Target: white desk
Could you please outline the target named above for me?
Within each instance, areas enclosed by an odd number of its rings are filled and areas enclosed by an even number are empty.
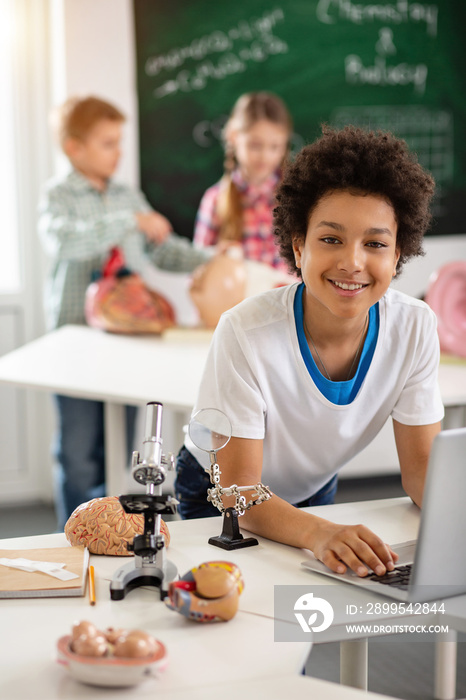
[[[224,552],[207,544],[208,537],[221,532],[221,518],[169,523],[174,540],[178,532],[182,532],[185,550],[174,555],[175,550],[171,549],[170,555],[182,572],[190,568],[192,560],[200,562],[221,555],[236,563],[242,570],[247,584],[241,600],[241,610],[256,616],[274,618],[274,585],[315,585],[338,586],[342,584],[302,569],[300,565],[306,554],[301,550],[259,538],[259,546],[231,552]],[[379,535],[384,541],[394,543],[417,538],[421,511],[407,497],[318,507],[318,514],[335,522],[351,524],[363,523]],[[361,639],[355,632],[351,640],[345,623],[336,619],[322,637],[314,636],[314,643],[333,641],[340,641],[340,671],[342,683],[359,687],[367,687],[367,639]],[[452,700],[455,696],[456,674],[456,654],[455,633],[451,642],[442,640],[437,646],[437,659],[435,677],[435,697],[444,700]],[[447,601],[448,616],[423,615],[422,624],[448,624],[455,630],[466,629],[466,595]],[[419,624],[419,618],[408,615],[396,616],[380,613],[371,617],[372,623],[385,622],[407,624],[411,621]],[[378,602],[387,600],[345,585],[345,594],[354,601],[367,603],[368,598]],[[368,622],[367,617],[356,618],[352,622]]]
[[[287,698],[295,700],[391,700],[388,696],[365,692],[344,686],[303,676],[295,676],[287,675],[236,682],[229,684],[221,684],[198,688],[192,688],[187,691],[170,693],[169,700],[273,700]]]
[[[61,392],[70,396],[106,401],[112,403],[137,405],[152,400],[158,400],[171,409],[184,411],[193,406],[213,331],[193,330],[172,330],[161,336],[135,336],[112,334],[85,326],[64,326],[0,357],[1,382],[53,392]]]
[[[105,401],[110,403],[139,405],[151,400],[158,400],[171,409],[185,412],[193,407],[212,335],[211,330],[183,329],[168,330],[163,336],[132,336],[107,333],[85,326],[68,325],[47,334],[7,354],[0,358],[0,383],[66,394],[71,396]],[[443,403],[447,407],[466,406],[466,363],[441,362],[439,370],[439,380]]]
[[[32,688],[40,693],[33,696],[50,700],[61,698],[97,698],[99,692],[78,685],[52,664],[56,639],[67,632],[75,620],[88,619],[101,626],[144,628],[165,643],[170,653],[170,666],[158,683],[163,697],[187,697],[188,688],[212,686],[211,691],[226,678],[244,685],[254,679],[263,679],[264,688],[270,688],[299,673],[310,647],[310,643],[274,642],[274,585],[341,585],[301,569],[300,564],[306,552],[258,537],[259,546],[226,553],[208,544],[208,537],[221,531],[220,518],[173,522],[169,524],[172,540],[167,555],[182,575],[193,566],[212,559],[224,558],[236,562],[241,569],[246,583],[238,615],[227,624],[201,626],[187,621],[166,609],[159,599],[158,592],[151,588],[134,590],[122,601],[110,601],[109,584],[113,573],[123,562],[119,557],[92,557],[97,576],[97,605],[91,609],[86,598],[0,600],[0,618],[2,622],[2,646],[2,673],[0,677],[0,696],[13,700],[30,700]],[[388,542],[416,537],[420,511],[406,498],[319,507],[319,515],[350,524],[364,522]],[[350,641],[337,621],[329,639],[342,640],[342,682],[362,677],[368,668],[363,641]],[[454,672],[454,644],[446,642],[440,651],[437,673],[437,698],[454,698]],[[49,535],[42,537],[22,538],[0,541],[0,548],[63,546],[65,535]],[[446,615],[441,620],[457,629],[466,628],[466,595],[449,601]],[[313,696],[321,698],[359,698],[346,688],[339,692],[332,685],[330,690]],[[140,697],[153,696],[154,686],[149,682],[137,692]],[[121,691],[121,698],[136,697],[135,691]],[[235,648],[235,673],[228,667]],[[372,620],[394,620],[389,616],[379,615]],[[319,643],[317,633],[313,641]]]
[[[64,394],[70,396],[105,401],[106,480],[107,490],[110,495],[126,492],[125,465],[126,450],[124,424],[124,404],[143,405],[150,401],[159,401],[176,416],[177,434],[181,437],[181,428],[188,419],[196,398],[210,343],[212,332],[192,329],[169,331],[161,337],[141,337],[110,334],[85,326],[65,326],[23,346],[0,358],[0,383]],[[464,426],[466,399],[466,364],[446,364],[440,364],[439,379],[443,402],[446,408],[445,428]],[[176,447],[166,444],[165,449],[170,450]]]
[[[110,334],[85,326],[65,326],[31,342],[0,358],[0,382],[24,388],[32,388],[79,398],[98,400],[105,402],[106,481],[108,494],[119,494],[127,491],[125,473],[126,457],[124,405],[143,405],[150,401],[158,401],[175,414],[177,432],[181,437],[181,429],[188,419],[195,401],[213,331],[191,330],[173,330],[160,337],[148,336],[142,337]],[[170,445],[166,445],[167,451],[175,448]]]
[[[382,696],[299,676],[312,643],[274,643],[273,620],[269,608],[274,582],[302,582],[310,577],[298,567],[303,552],[262,539],[258,547],[226,553],[207,544],[207,536],[219,531],[221,518],[170,523],[172,542],[167,554],[182,573],[205,560],[227,558],[240,564],[246,584],[237,616],[231,622],[199,626],[168,610],[160,601],[158,592],[151,588],[133,590],[123,601],[111,601],[108,587],[113,571],[123,563],[121,558],[92,556],[91,561],[96,568],[97,604],[90,608],[87,598],[63,598],[0,600],[0,618],[2,622],[2,672],[0,676],[0,696],[12,700],[29,700],[32,696],[38,700],[99,700],[109,692],[121,699],[155,697],[183,700],[209,700],[220,696],[226,700],[242,698],[268,699],[292,695],[293,700],[315,697],[324,700],[381,700]],[[116,627],[144,629],[160,639],[167,647],[170,659],[168,667],[157,680],[149,680],[137,688],[108,691],[79,684],[70,678],[64,669],[54,662],[56,640],[68,632],[75,620],[88,619],[101,628]],[[40,537],[19,538],[0,541],[0,548],[64,546],[64,535],[49,535]]]

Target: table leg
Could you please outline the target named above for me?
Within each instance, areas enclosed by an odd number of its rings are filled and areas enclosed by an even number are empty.
[[[464,427],[466,425],[465,421],[466,415],[464,406],[445,406],[445,415],[443,421],[442,427],[444,430]]]
[[[184,442],[185,436],[184,427],[188,425],[191,417],[191,411],[181,410],[172,410],[173,418],[173,428],[174,434],[175,444],[177,448],[181,447]]]
[[[105,458],[106,493],[110,496],[116,496],[127,492],[127,453],[126,434],[125,405],[108,402],[105,402],[104,407]]]
[[[367,690],[368,686],[368,638],[359,640],[348,640],[340,642],[340,683],[352,687]]]
[[[440,636],[435,644],[435,684],[434,697],[438,700],[454,700],[456,696],[457,649],[457,631],[451,630],[447,633]]]

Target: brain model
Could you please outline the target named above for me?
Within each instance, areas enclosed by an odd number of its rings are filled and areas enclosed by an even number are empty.
[[[88,547],[90,553],[97,554],[119,556],[131,556],[133,552],[128,552],[126,545],[137,535],[142,534],[144,530],[144,519],[142,515],[125,513],[117,497],[101,497],[84,503],[75,509],[65,525],[65,534],[69,542],[73,545],[80,545]],[[167,525],[161,520],[161,533],[164,537],[166,546],[169,546],[170,536]]]

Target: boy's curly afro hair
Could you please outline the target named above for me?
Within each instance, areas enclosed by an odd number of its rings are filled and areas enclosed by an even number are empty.
[[[288,165],[276,196],[278,204],[274,211],[274,234],[282,256],[288,263],[291,271],[300,275],[300,271],[296,268],[292,245],[294,240],[301,241],[305,239],[310,215],[322,196],[333,191],[347,190],[355,194],[361,193],[378,195],[388,200],[393,206],[398,227],[397,234],[397,246],[400,251],[397,275],[408,258],[423,255],[422,239],[431,222],[430,203],[434,193],[435,184],[431,175],[422,168],[414,154],[409,151],[405,142],[388,133],[368,131],[354,126],[347,126],[339,131],[323,125],[321,137],[301,150],[294,162]]]

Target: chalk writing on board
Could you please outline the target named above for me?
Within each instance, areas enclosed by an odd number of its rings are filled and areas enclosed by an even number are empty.
[[[406,0],[397,0],[396,2],[365,5],[354,3],[349,0],[319,0],[316,10],[316,16],[319,21],[326,24],[334,24],[341,20],[360,25],[377,21],[386,24],[392,24],[399,25],[405,23],[425,23],[426,33],[433,38],[437,35],[438,25],[438,5],[425,5],[418,2],[410,2]]]
[[[228,118],[228,115],[221,115],[220,117],[214,120],[202,120],[194,125],[192,133],[194,142],[199,146],[203,148],[208,148],[217,142],[220,143],[222,139],[222,130]]]
[[[365,66],[359,56],[354,54],[348,55],[345,59],[345,79],[350,84],[366,84],[382,86],[403,86],[412,84],[416,93],[422,95],[425,91],[428,72],[427,66],[422,63],[411,65],[404,62],[393,65],[387,64],[387,55],[396,53],[396,47],[393,40],[393,32],[388,28],[384,27],[379,32],[379,38],[375,46],[376,54],[373,65]]]
[[[202,120],[194,125],[192,132],[193,141],[202,148],[209,148],[214,144],[222,142],[223,134],[223,128],[228,118],[228,114],[223,114],[213,120]],[[289,151],[291,158],[294,158],[305,144],[305,140],[301,134],[293,132],[290,138]]]
[[[289,49],[288,44],[273,33],[273,27],[284,19],[283,9],[278,8],[264,14],[262,17],[243,20],[225,31],[216,30],[205,36],[195,39],[186,46],[173,48],[166,54],[149,57],[145,64],[145,71],[148,76],[152,77],[178,69],[188,61],[196,63],[192,69],[184,67],[175,75],[153,89],[153,95],[158,99],[180,92],[186,93],[197,90],[203,90],[210,80],[222,80],[230,76],[246,71],[249,63],[259,63],[267,61],[271,56],[287,53]],[[217,59],[212,58],[216,53]]]
[[[235,98],[248,90],[264,89],[279,94],[293,115],[294,127],[306,143],[319,137],[322,122],[338,128],[352,123],[374,129],[388,130],[405,139],[436,180],[435,220],[430,235],[452,234],[466,231],[466,142],[463,135],[466,116],[464,17],[466,0],[272,0],[191,0],[185,3],[162,0],[140,0],[134,3],[141,154],[141,185],[155,209],[162,207],[177,231],[191,238],[194,219],[202,194],[222,173],[222,126]],[[269,42],[284,53],[266,53]]]

